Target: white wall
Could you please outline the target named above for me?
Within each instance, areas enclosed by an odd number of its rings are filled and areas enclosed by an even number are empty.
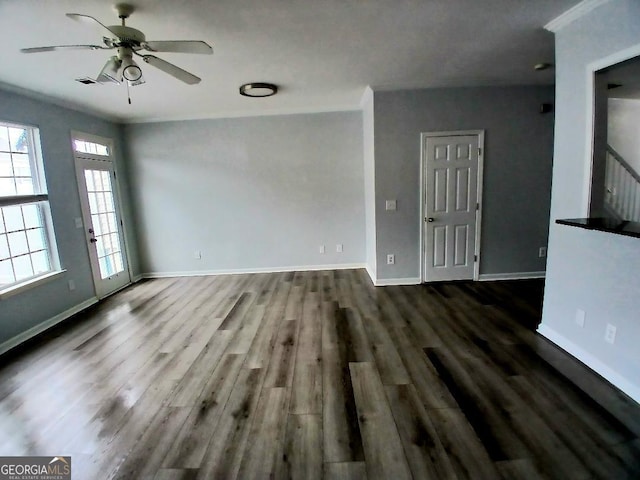
[[[589,192],[591,128],[590,124],[592,99],[588,93],[589,80],[596,64],[600,68],[624,51],[640,53],[640,2],[632,0],[618,0],[604,4],[556,33],[556,120],[551,218],[543,319],[540,331],[640,402],[640,351],[637,347],[640,334],[640,239],[588,231],[555,224],[555,219],[584,217],[589,209],[586,200]],[[617,326],[617,339],[614,347],[603,340],[607,322]],[[585,327],[581,328],[574,322],[577,308],[586,311]]]
[[[640,173],[640,100],[632,99],[609,99],[608,104],[608,144],[614,148],[627,162],[635,171]]]
[[[145,273],[159,274],[291,269],[341,265],[365,265],[365,234],[362,112],[340,112],[313,114],[126,125],[125,129],[139,238],[142,269]],[[338,242],[344,245],[343,253],[335,252]],[[202,251],[202,259],[194,259],[194,251]],[[326,254],[319,254],[319,245],[326,245]]]
[[[367,86],[363,99],[363,141],[364,175],[365,209],[366,231],[366,263],[370,274],[375,281],[377,268],[376,249],[376,226],[375,203],[375,156],[374,133],[374,98],[373,91]]]

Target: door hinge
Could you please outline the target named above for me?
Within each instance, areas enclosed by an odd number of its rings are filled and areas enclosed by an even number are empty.
[[[480,206],[478,202],[476,205],[476,211],[479,211],[479,208]]]
[[[482,156],[482,149],[480,146],[478,149],[478,156]]]
[[[474,262],[477,262],[478,260],[478,256],[476,255],[474,255]]]

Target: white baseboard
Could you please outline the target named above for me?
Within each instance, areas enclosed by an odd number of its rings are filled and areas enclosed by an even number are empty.
[[[141,274],[143,278],[156,278],[177,277],[200,276],[230,275],[243,274],[270,273],[277,273],[303,271],[345,270],[346,269],[359,269],[366,268],[366,264],[357,263],[352,264],[341,264],[294,266],[282,267],[273,267],[246,269],[212,270],[192,271],[158,272],[149,272]]]
[[[510,273],[488,274],[480,274],[477,281],[490,281],[511,280],[534,279],[541,278],[545,278],[547,272],[543,271],[538,271],[534,272],[520,272]]]
[[[570,354],[603,377],[640,404],[640,385],[636,384],[619,374],[614,370],[590,353],[574,343],[548,326],[541,324],[537,330],[538,333]]]
[[[143,279],[145,277],[141,274],[139,274],[131,278],[131,282],[134,283],[136,283]]]
[[[416,285],[421,283],[421,279],[418,277],[409,277],[407,278],[381,279],[377,279],[373,282],[375,286],[387,286],[408,285]]]
[[[31,328],[0,344],[0,355],[6,352],[50,328],[72,316],[93,305],[98,302],[98,297],[93,297]]]

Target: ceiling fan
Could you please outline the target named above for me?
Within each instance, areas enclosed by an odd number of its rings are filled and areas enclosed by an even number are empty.
[[[139,85],[145,82],[140,68],[133,59],[134,54],[139,57],[145,62],[189,85],[200,83],[201,79],[187,71],[151,54],[142,54],[141,51],[204,54],[212,54],[213,50],[206,42],[185,40],[171,41],[147,41],[144,33],[136,29],[125,25],[125,20],[134,12],[135,8],[131,4],[121,3],[114,6],[121,21],[121,25],[106,26],[95,18],[87,15],[72,13],[65,14],[69,18],[93,27],[98,27],[102,33],[103,45],[69,45],[47,46],[21,49],[21,53],[36,53],[63,50],[116,50],[116,54],[109,58],[96,79],[98,83],[114,82],[119,84],[125,81],[131,86]]]

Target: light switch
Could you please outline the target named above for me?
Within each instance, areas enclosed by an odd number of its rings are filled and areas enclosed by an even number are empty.
[[[75,220],[75,227],[78,228],[78,229],[83,227],[82,217],[75,217],[74,222]]]
[[[386,200],[386,207],[385,207],[387,211],[394,211],[397,209],[397,205],[396,200]]]

